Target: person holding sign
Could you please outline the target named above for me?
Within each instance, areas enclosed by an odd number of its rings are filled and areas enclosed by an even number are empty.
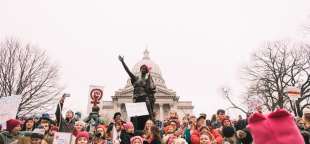
[[[154,105],[155,103],[155,99],[154,95],[156,91],[156,88],[154,82],[152,78],[148,67],[146,66],[148,65],[142,65],[140,68],[140,75],[136,76],[131,72],[124,61],[124,58],[121,56],[119,56],[119,59],[123,66],[125,70],[129,76],[131,80],[131,82],[134,88],[133,97],[133,101],[134,103],[141,102],[145,102],[149,113],[149,116],[145,117],[146,116],[141,117],[137,117],[137,125],[136,129],[141,130],[142,130],[147,119],[154,119],[153,112]]]
[[[59,127],[59,131],[62,132],[71,132],[69,133],[73,132],[75,123],[74,115],[73,111],[69,110],[66,112],[66,116],[64,119],[61,112],[62,112],[62,110],[65,98],[69,96],[69,94],[64,94],[60,100],[57,107],[55,115],[56,115],[57,122]]]

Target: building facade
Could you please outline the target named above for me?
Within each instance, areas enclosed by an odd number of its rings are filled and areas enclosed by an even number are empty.
[[[156,100],[154,110],[156,114],[156,119],[163,120],[168,114],[171,109],[177,111],[180,117],[184,116],[186,114],[191,114],[194,108],[191,101],[180,101],[179,99],[180,97],[176,95],[176,92],[171,89],[168,89],[162,76],[161,70],[158,65],[151,60],[149,54],[148,50],[145,50],[143,58],[133,66],[132,72],[135,76],[140,74],[140,66],[144,64],[151,67],[150,73],[153,79],[156,86],[156,90],[155,97]],[[133,87],[131,84],[130,79],[128,79],[125,87],[120,89],[114,92],[116,93],[112,97],[112,101],[102,101],[102,107],[101,114],[105,116],[113,116],[113,113],[117,112],[121,112],[124,119],[129,120],[126,113],[125,103],[133,103]]]

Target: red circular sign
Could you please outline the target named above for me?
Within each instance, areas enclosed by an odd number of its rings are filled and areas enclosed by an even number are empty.
[[[101,99],[103,95],[103,91],[100,89],[92,89],[90,93],[91,99],[94,100],[98,101],[101,100]]]

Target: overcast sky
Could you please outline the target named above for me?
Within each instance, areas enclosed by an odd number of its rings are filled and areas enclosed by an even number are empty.
[[[6,37],[16,37],[26,42],[30,42],[36,46],[46,50],[52,61],[61,66],[61,84],[66,87],[65,92],[71,93],[72,97],[67,100],[66,106],[70,105],[71,109],[85,112],[86,108],[89,85],[101,85],[105,87],[104,100],[110,100],[110,96],[114,95],[114,91],[125,86],[128,77],[117,59],[118,54],[124,55],[126,63],[131,67],[142,58],[144,49],[148,45],[150,56],[160,67],[168,88],[175,90],[182,100],[192,100],[195,107],[195,113],[205,112],[209,115],[218,109],[227,107],[219,91],[221,86],[228,86],[232,88],[234,97],[238,97],[242,92],[242,85],[240,69],[250,60],[251,52],[268,40],[272,40],[303,37],[302,26],[310,20],[310,0],[203,0],[199,1],[191,0],[187,1],[179,0],[158,0],[154,1],[146,0],[115,0],[111,1],[95,0],[0,0],[0,35],[1,41]]]

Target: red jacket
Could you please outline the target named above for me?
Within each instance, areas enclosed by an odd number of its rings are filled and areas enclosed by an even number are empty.
[[[198,130],[194,130],[191,135],[191,139],[190,137],[191,141],[191,144],[200,144],[200,134]]]
[[[214,129],[210,131],[213,136],[214,137],[216,142],[218,143],[216,144],[222,144],[223,142],[223,138],[220,133],[219,133],[217,129]]]

